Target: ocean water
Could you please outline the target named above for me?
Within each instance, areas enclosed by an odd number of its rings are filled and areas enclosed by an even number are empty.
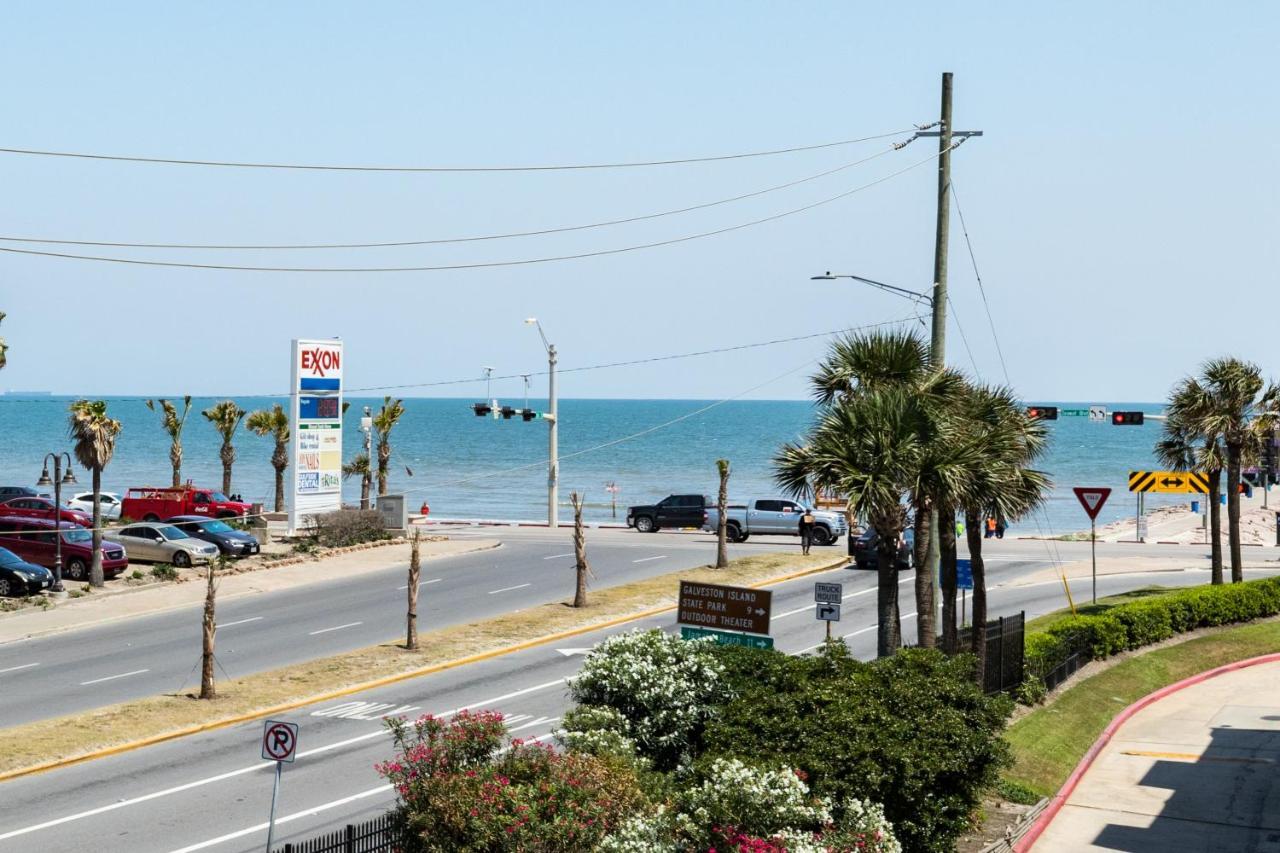
[[[715,459],[728,458],[732,463],[731,494],[737,498],[774,494],[769,459],[781,443],[802,436],[813,417],[813,405],[805,401],[731,401],[569,399],[560,401],[561,518],[569,518],[568,499],[571,489],[585,494],[589,519],[606,522],[612,515],[606,483],[616,483],[619,520],[629,504],[650,503],[676,491],[715,494],[718,487]],[[546,519],[547,423],[475,417],[470,399],[406,398],[404,416],[392,434],[391,492],[405,492],[413,509],[428,500],[433,517]],[[1043,512],[1013,525],[1013,534],[1059,533],[1087,528],[1088,522],[1071,491],[1072,486],[1109,486],[1115,491],[1099,518],[1099,523],[1134,515],[1135,505],[1126,485],[1128,470],[1156,467],[1151,450],[1163,427],[1156,420],[1139,427],[1119,427],[1081,417],[1063,417],[1049,424],[1050,447],[1041,465],[1053,477],[1055,488]],[[39,476],[44,453],[72,449],[67,434],[67,397],[0,397],[0,484],[33,484]],[[108,411],[124,425],[114,459],[104,473],[104,490],[122,492],[133,486],[169,483],[168,437],[142,398],[111,398]],[[244,431],[237,439],[232,489],[250,500],[270,504],[273,497],[272,441]],[[185,429],[183,477],[202,485],[220,486],[219,436],[199,412],[217,400],[196,399]],[[362,405],[378,406],[382,400],[352,398],[344,429],[344,460],[356,455],[363,445],[359,424]],[[1093,403],[1158,414],[1160,403]],[[245,409],[266,408],[276,398],[239,399]],[[358,501],[358,478],[344,483],[344,500]],[[1148,496],[1149,508],[1186,499],[1179,496]],[[80,483],[87,490],[90,477],[76,466]],[[529,399],[529,407],[545,411],[545,400]],[[1060,407],[1087,407],[1089,403],[1059,403]]]

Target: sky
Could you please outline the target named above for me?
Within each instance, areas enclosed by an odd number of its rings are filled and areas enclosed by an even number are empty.
[[[955,128],[984,130],[952,155],[953,177],[989,302],[990,325],[957,217],[951,216],[949,361],[989,382],[1009,380],[1026,400],[1161,400],[1177,379],[1213,355],[1237,354],[1276,374],[1278,200],[1273,165],[1280,153],[1272,61],[1280,7],[1266,3],[885,4],[881,3],[299,3],[25,3],[8,8],[0,46],[6,89],[0,147],[177,158],[329,164],[488,166],[615,162],[719,155],[810,145],[894,132],[937,119],[941,72],[955,73]],[[0,388],[91,394],[274,394],[288,388],[290,338],[342,337],[350,387],[402,386],[401,395],[484,396],[484,383],[429,387],[428,382],[545,370],[542,342],[522,320],[537,315],[567,368],[755,343],[904,319],[925,334],[912,303],[849,281],[810,281],[826,269],[926,291],[932,283],[936,178],[934,139],[889,152],[893,138],[774,157],[619,170],[405,174],[206,168],[0,154],[0,236],[134,242],[271,243],[427,240],[544,229],[645,215],[738,196],[880,155],[827,178],[690,213],[556,235],[388,249],[289,251],[163,250],[0,243],[2,247],[214,264],[364,268],[489,263],[614,250],[743,225],[852,191],[847,197],[783,218],[673,245],[567,261],[444,271],[383,273],[249,272],[151,267],[0,253],[0,332],[11,346]],[[680,360],[565,374],[562,397],[800,399],[825,338]],[[495,383],[494,397],[522,394],[515,378]]]

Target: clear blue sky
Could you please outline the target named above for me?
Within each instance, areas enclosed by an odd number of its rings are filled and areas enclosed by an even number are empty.
[[[899,129],[937,117],[940,72],[955,72],[956,126],[987,132],[955,153],[954,172],[1014,385],[1028,399],[1159,400],[1176,378],[1210,355],[1233,352],[1277,372],[1277,113],[1273,61],[1280,14],[1273,3],[878,4],[860,3],[380,3],[84,3],[11,7],[0,35],[5,94],[0,146],[181,157],[304,162],[459,165],[627,160],[723,153],[828,141]],[[557,264],[458,272],[334,275],[215,272],[133,267],[0,254],[0,331],[13,347],[0,386],[71,393],[264,393],[286,388],[291,336],[341,336],[347,343],[349,385],[380,385],[542,369],[542,346],[522,318],[540,316],[566,367],[800,335],[905,316],[909,304],[855,285],[811,283],[807,276],[831,268],[925,290],[931,282],[935,172],[929,164],[848,199],[780,221],[670,247]],[[876,143],[791,156],[659,169],[576,173],[427,175],[241,171],[0,156],[0,234],[132,241],[257,242],[387,240],[460,236],[595,221],[705,202],[809,175],[883,149]],[[485,261],[608,249],[733,225],[829,197],[929,155],[929,140],[901,152],[789,191],[653,222],[544,238],[373,251],[199,253],[99,249],[100,254],[247,264],[373,266]],[[817,357],[823,345],[813,341],[673,364],[565,376],[564,396],[717,398],[735,394]],[[963,241],[953,216],[951,294],[983,377],[1001,376]],[[803,397],[803,370],[753,393],[760,398]],[[948,356],[971,370],[953,321]],[[482,386],[433,392],[467,397]],[[493,389],[515,397],[518,380]]]

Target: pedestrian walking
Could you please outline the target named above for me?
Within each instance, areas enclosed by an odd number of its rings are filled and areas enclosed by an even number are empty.
[[[799,532],[803,556],[809,554],[812,541],[812,536],[815,525],[815,519],[811,512],[805,512],[800,516],[799,523]]]
[[[995,534],[997,539],[1002,539],[1007,528],[1007,523],[1003,518],[999,518],[996,523]]]
[[[984,538],[990,539],[996,535],[997,527],[997,522],[995,517],[988,517],[986,520],[986,524]]]

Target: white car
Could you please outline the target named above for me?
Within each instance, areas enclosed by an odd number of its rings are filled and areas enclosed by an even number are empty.
[[[101,512],[101,517],[105,520],[118,520],[121,516],[121,498],[119,494],[106,492],[101,492],[99,496]],[[66,501],[70,507],[84,512],[92,516],[93,510],[93,491],[77,493]]]

